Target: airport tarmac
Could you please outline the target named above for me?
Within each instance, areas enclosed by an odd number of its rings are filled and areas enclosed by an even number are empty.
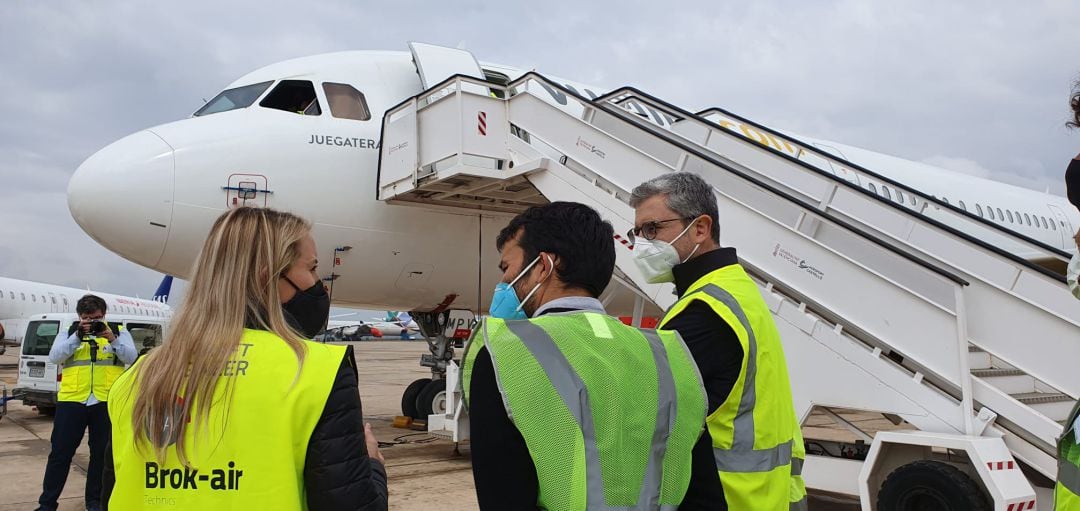
[[[367,341],[354,344],[359,373],[365,420],[371,423],[379,440],[390,445],[383,448],[389,479],[390,509],[403,511],[435,509],[442,511],[476,510],[477,505],[467,445],[458,453],[453,443],[424,433],[392,428],[391,421],[400,411],[401,392],[409,382],[430,374],[416,362],[427,351],[425,343],[418,341]],[[0,511],[30,510],[35,508],[49,449],[52,419],[37,414],[35,410],[12,400],[8,415],[0,419]],[[77,452],[68,481],[61,498],[60,511],[84,510],[82,498],[89,450],[85,441]],[[816,511],[853,511],[859,508],[852,502],[814,495],[810,501],[810,509]],[[17,358],[13,349],[0,356],[0,380],[11,388],[15,386]],[[812,416],[808,422],[827,435],[828,418]],[[884,419],[864,418],[865,421],[880,421],[882,429],[890,426]]]

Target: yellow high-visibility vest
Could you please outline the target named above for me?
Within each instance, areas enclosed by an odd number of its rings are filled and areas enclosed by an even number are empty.
[[[728,397],[705,421],[712,440],[715,458],[728,507],[733,510],[778,511],[792,509],[806,509],[805,485],[801,476],[805,450],[796,416],[780,337],[770,312],[757,287],[739,264],[732,264],[710,272],[688,287],[688,292],[668,311],[660,325],[661,329],[695,300],[705,303],[736,332],[744,354],[740,373]]]
[[[545,315],[531,320],[484,319],[463,355],[462,386],[468,400],[476,355],[483,346],[488,349],[507,413],[523,436],[539,478],[537,507],[551,511],[579,511],[607,509],[676,511],[690,483],[692,449],[702,433],[707,403],[700,375],[685,345],[676,333],[632,328],[607,315],[590,312]]]
[[[139,509],[251,509],[255,510],[306,509],[304,469],[308,441],[321,415],[346,351],[344,347],[305,341],[306,356],[301,369],[294,351],[279,337],[267,331],[246,330],[215,388],[208,424],[202,425],[190,422],[185,432],[189,467],[180,464],[174,445],[169,447],[166,459],[156,460],[152,446],[136,447],[136,434],[132,427],[132,410],[138,390],[137,377],[141,361],[115,383],[108,411],[112,422],[112,445],[116,483],[109,501],[110,508],[126,510]],[[168,438],[170,431],[151,433],[151,438]]]
[[[111,388],[116,380],[125,370],[124,363],[112,353],[105,350],[109,345],[108,339],[99,337],[90,342],[81,342],[79,347],[63,364],[57,400],[63,402],[85,402],[92,392],[98,401],[106,403]],[[90,352],[96,348],[96,356],[92,357]],[[119,325],[121,333],[124,327]]]

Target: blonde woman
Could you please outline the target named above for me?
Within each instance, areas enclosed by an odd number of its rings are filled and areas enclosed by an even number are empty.
[[[112,426],[111,459],[107,460],[103,502],[118,510],[146,509],[357,510],[387,509],[386,477],[376,439],[363,421],[352,349],[307,341],[326,321],[329,303],[317,273],[316,250],[308,222],[291,214],[266,209],[238,208],[223,214],[213,225],[195,265],[185,301],[174,318],[164,344],[147,355],[117,381],[112,390],[109,409]]]

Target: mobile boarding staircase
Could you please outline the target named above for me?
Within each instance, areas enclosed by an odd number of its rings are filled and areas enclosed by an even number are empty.
[[[1046,259],[1068,259],[1066,253],[1012,233],[930,197],[764,127],[757,128],[795,149],[789,154],[731,129],[734,117],[717,109],[697,116],[629,87],[592,100],[531,72],[504,86],[458,74],[387,111],[384,115],[377,197],[397,205],[520,212],[527,197],[581,202],[595,208],[620,231],[633,225],[628,191],[645,180],[670,171],[697,172],[713,185],[719,205],[722,246],[734,246],[771,308],[784,343],[798,416],[804,421],[815,406],[877,412],[906,421],[915,430],[864,435],[870,447],[864,460],[809,455],[804,472],[809,488],[860,496],[863,509],[877,509],[879,492],[894,469],[922,460],[939,460],[961,469],[999,511],[1034,508],[1051,509],[1049,488],[1056,474],[1055,441],[1080,389],[1073,362],[1080,359],[1080,342],[1076,342],[1080,308],[1065,288],[1062,277],[996,247],[1020,245]],[[664,309],[674,302],[671,284],[647,284],[633,263],[630,248],[617,243],[617,267],[642,295]],[[467,418],[460,404],[455,367],[450,368],[446,415],[440,422],[459,440],[467,436]],[[885,200],[857,186],[859,174],[890,183],[916,198],[915,206]]]

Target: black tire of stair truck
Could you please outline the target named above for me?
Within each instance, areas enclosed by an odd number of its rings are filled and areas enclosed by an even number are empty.
[[[951,465],[935,461],[918,461],[899,467],[887,477],[878,494],[877,505],[878,511],[917,511],[927,509],[942,511],[990,511],[991,507],[988,498],[976,482],[963,472]]]
[[[420,419],[426,421],[429,415],[436,413],[434,403],[439,398],[439,394],[444,392],[446,388],[446,382],[443,378],[438,380],[432,380],[420,393],[417,398],[417,402],[416,406],[417,410],[421,415]],[[440,413],[444,410],[438,410]]]
[[[416,419],[420,419],[421,417],[418,412],[417,407],[417,399],[422,390],[432,381],[430,378],[423,378],[414,381],[407,386],[403,393],[401,403],[402,415]],[[426,420],[426,414],[422,417]]]

